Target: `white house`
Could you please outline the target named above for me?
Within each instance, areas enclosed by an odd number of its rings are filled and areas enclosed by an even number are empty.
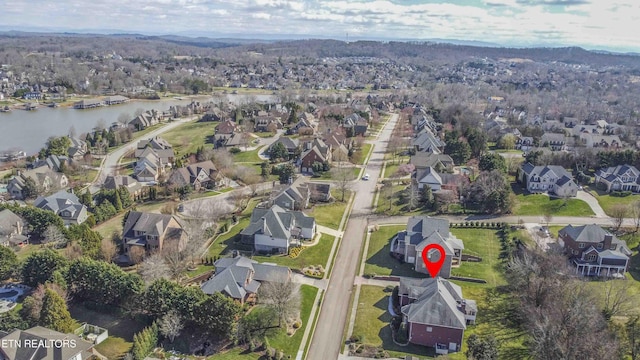
[[[638,183],[640,172],[635,166],[629,165],[620,165],[615,167],[602,168],[595,173],[595,183],[603,188],[608,192],[615,191],[625,191],[640,192],[640,184]]]
[[[543,166],[535,166],[530,163],[524,163],[519,172],[519,181],[526,186],[527,190],[532,193],[548,192],[563,197],[575,197],[579,188],[577,184],[573,181],[571,174],[565,170],[562,166],[551,165]]]
[[[267,209],[262,209],[258,208],[254,209],[249,226],[242,230],[241,235],[241,242],[252,245],[256,251],[267,252],[271,252],[288,253],[290,245],[300,245],[300,241],[304,239],[311,239],[315,236],[316,230],[315,218],[306,216],[303,212],[297,211],[292,211],[284,209],[276,204]]]

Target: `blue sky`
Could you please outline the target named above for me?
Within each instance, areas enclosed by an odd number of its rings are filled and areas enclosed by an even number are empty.
[[[228,34],[267,38],[271,35],[283,35],[302,38],[325,37],[345,39],[348,32],[350,39],[447,39],[474,40],[512,46],[558,46],[575,45],[587,48],[640,52],[640,38],[636,29],[640,23],[640,0],[463,0],[448,2],[433,0],[369,0],[347,1],[299,0],[31,0],[4,0],[0,18],[1,29],[30,30],[37,28],[72,31],[111,30],[152,34],[194,34],[220,37]]]

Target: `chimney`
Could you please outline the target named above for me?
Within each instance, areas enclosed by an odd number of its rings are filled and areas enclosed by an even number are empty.
[[[611,247],[613,235],[609,233],[606,233],[604,237],[604,250],[610,249]]]

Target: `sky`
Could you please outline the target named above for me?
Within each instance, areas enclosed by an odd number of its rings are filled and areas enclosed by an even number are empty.
[[[217,37],[237,36],[257,38],[283,37],[292,38],[333,38],[343,40],[376,39],[450,39],[479,41],[507,46],[580,46],[590,49],[640,52],[640,35],[636,32],[640,19],[640,0],[461,0],[448,2],[437,0],[352,0],[348,1],[318,0],[60,0],[4,0],[0,15],[1,29],[90,32],[128,32],[154,35],[165,34]]]

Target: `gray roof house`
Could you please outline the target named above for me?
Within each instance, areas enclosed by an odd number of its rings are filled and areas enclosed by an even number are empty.
[[[270,264],[261,264],[248,258],[241,256],[237,256],[232,258],[222,258],[214,262],[216,273],[201,285],[202,291],[206,294],[221,293],[241,303],[248,302],[255,302],[257,292],[262,282],[286,282],[291,280],[291,272],[289,268]]]
[[[409,218],[406,230],[401,231],[392,239],[391,248],[391,254],[395,257],[400,258],[407,263],[414,264],[415,271],[427,274],[428,273],[421,255],[422,251],[427,245],[435,243],[443,247],[445,251],[445,260],[440,271],[439,276],[446,278],[450,278],[452,267],[460,264],[464,245],[462,241],[449,232],[449,222],[447,219],[435,218],[424,216],[414,216]]]
[[[214,188],[217,184],[218,180],[221,180],[221,175],[211,160],[191,164],[185,167],[179,168],[174,170],[169,177],[169,183],[174,184],[177,186],[191,185],[196,191],[203,187],[208,188]]]
[[[98,357],[93,351],[94,344],[85,340],[74,334],[66,334],[39,326],[25,330],[15,330],[9,333],[4,334],[0,333],[0,343],[5,344],[21,344],[21,346],[13,346],[9,345],[0,347],[0,359],[9,360],[86,360]],[[63,346],[57,349],[50,345],[57,342],[69,344],[74,344],[74,346]],[[26,346],[26,344],[37,344],[40,346]]]
[[[446,170],[451,170],[454,165],[454,161],[449,155],[445,154],[440,154],[421,152],[417,152],[416,154],[411,156],[409,163],[413,164],[416,170],[426,169],[424,168],[432,167],[436,169],[436,171],[442,172]]]
[[[618,276],[627,271],[632,253],[624,241],[619,239],[615,236],[598,225],[592,224],[590,225],[575,226],[569,225],[563,228],[558,232],[559,240],[570,260],[576,267],[576,272],[588,276]]]
[[[604,189],[608,192],[615,191],[625,191],[640,192],[640,171],[634,166],[625,164],[614,167],[603,168],[598,170],[595,174],[595,184]]]
[[[28,243],[28,237],[25,233],[25,220],[10,210],[9,209],[5,209],[0,212],[0,246],[21,246]]]
[[[76,195],[63,190],[61,190],[47,197],[38,197],[33,204],[38,208],[51,211],[61,217],[66,227],[67,226],[73,224],[81,224],[88,218],[88,212],[86,206],[81,203]]]
[[[470,323],[475,323],[477,312],[477,306],[474,300],[464,299],[461,287],[440,277],[423,279],[401,278],[398,294],[403,320],[409,332],[408,336],[411,343],[435,348],[437,354],[444,354],[460,351],[466,326]]]
[[[36,184],[39,193],[45,193],[54,189],[63,188],[68,185],[68,179],[65,174],[53,171],[46,166],[41,166],[37,168],[25,171],[19,171],[17,175],[10,180],[7,186],[7,191],[12,198],[20,200],[25,198],[23,191],[27,178],[31,178]]]
[[[143,185],[130,176],[122,175],[108,175],[103,184],[103,188],[110,190],[115,190],[121,187],[125,187],[132,196],[140,195]]]
[[[288,253],[290,245],[300,245],[300,239],[312,239],[316,233],[316,226],[315,219],[306,215],[299,211],[293,211],[284,209],[276,204],[267,209],[255,208],[250,219],[250,225],[241,231],[241,242],[253,245],[255,250],[261,252],[271,252]]]
[[[565,169],[561,166],[554,165],[536,166],[530,163],[526,163],[520,168],[518,178],[521,184],[523,184],[530,193],[547,192],[555,194],[562,197],[575,197],[579,188],[577,184],[573,181],[572,175]]]
[[[445,142],[441,140],[432,133],[428,128],[424,128],[412,141],[412,145],[417,151],[422,152],[426,152],[430,153],[439,154],[444,150]]]
[[[134,246],[142,246],[147,252],[158,251],[162,251],[165,247],[170,246],[172,250],[175,248],[179,251],[183,249],[186,243],[186,233],[183,228],[182,224],[177,217],[167,214],[146,213],[135,211],[130,211],[123,228],[123,239],[125,254]]]

